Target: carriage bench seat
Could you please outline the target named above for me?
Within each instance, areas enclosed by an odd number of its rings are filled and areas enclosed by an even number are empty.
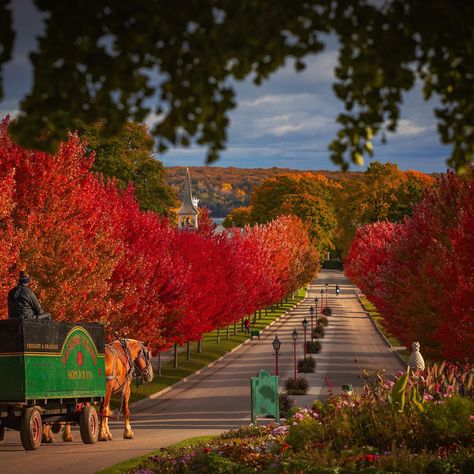
[[[258,337],[256,338],[260,339],[260,331],[258,330],[253,329],[252,331],[251,329],[251,339],[253,339],[253,337]]]

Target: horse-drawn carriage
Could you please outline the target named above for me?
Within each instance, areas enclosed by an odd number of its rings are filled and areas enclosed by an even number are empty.
[[[64,424],[79,424],[81,437],[84,443],[91,444],[97,442],[99,431],[99,422],[97,412],[94,407],[103,401],[106,391],[104,332],[103,325],[90,323],[75,323],[16,319],[0,320],[0,373],[2,377],[0,384],[0,440],[3,439],[5,428],[19,430],[23,447],[27,450],[37,449],[41,445],[43,425],[50,426],[53,432],[58,432]]]

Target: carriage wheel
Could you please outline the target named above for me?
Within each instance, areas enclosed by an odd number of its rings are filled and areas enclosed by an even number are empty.
[[[82,411],[81,411],[79,423],[80,425],[80,432],[82,441],[86,444],[93,444],[98,441],[99,425],[98,416],[96,410],[90,405],[86,405]]]
[[[24,410],[20,423],[20,436],[22,444],[25,450],[36,450],[41,445],[42,433],[42,420],[40,412],[36,407],[29,407]]]

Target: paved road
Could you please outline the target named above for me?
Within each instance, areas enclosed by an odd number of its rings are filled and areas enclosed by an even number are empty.
[[[328,282],[330,290],[327,300],[333,311],[323,344],[323,351],[317,357],[317,373],[306,376],[312,383],[310,395],[306,397],[297,397],[299,406],[309,406],[313,399],[323,397],[327,394],[326,380],[330,380],[337,388],[343,383],[350,383],[356,386],[362,383],[359,375],[363,368],[372,369],[386,368],[390,372],[396,372],[402,368],[401,364],[384,343],[361,308],[356,298],[356,288],[338,271],[323,271],[311,287],[307,299],[265,331],[260,340],[249,341],[238,350],[178,387],[155,399],[139,404],[133,411],[132,427],[135,433],[135,440],[121,440],[122,426],[117,422],[111,423],[114,441],[85,446],[80,441],[66,444],[59,441],[51,445],[44,445],[37,451],[25,452],[21,446],[18,432],[7,431],[4,443],[0,445],[0,473],[5,474],[13,473],[32,474],[66,472],[70,474],[87,474],[127,459],[193,436],[219,433],[227,429],[250,422],[250,399],[249,378],[264,368],[273,372],[275,363],[271,343],[277,333],[282,343],[280,355],[280,373],[282,380],[293,373],[293,347],[291,333],[295,327],[300,335],[298,343],[298,357],[302,357],[302,331],[301,322],[305,316],[309,316],[309,308],[316,295],[320,297],[321,286]],[[341,294],[336,297],[334,289],[336,282],[342,288]],[[79,440],[77,429],[74,434]]]

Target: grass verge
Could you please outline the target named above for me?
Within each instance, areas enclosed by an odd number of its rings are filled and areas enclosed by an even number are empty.
[[[248,339],[248,335],[241,331],[240,322],[237,325],[238,332],[234,336],[234,325],[229,326],[229,335],[227,339],[227,328],[220,328],[220,342],[217,341],[218,337],[217,330],[208,333],[203,336],[201,353],[197,352],[197,342],[193,342],[191,346],[191,359],[186,361],[186,349],[179,352],[178,359],[178,368],[173,368],[173,361],[171,360],[162,365],[162,376],[156,376],[152,383],[132,387],[131,402],[141,400],[174,384],[221,357]],[[298,292],[294,299],[290,299],[285,303],[272,311],[268,310],[266,315],[264,310],[261,311],[261,316],[257,315],[253,328],[261,331],[272,322],[282,316],[302,300],[303,300],[306,293],[306,288],[302,288]],[[113,406],[119,406],[119,396],[114,401]]]
[[[143,464],[149,457],[160,454],[161,450],[157,450],[147,454],[127,460],[100,471],[96,474],[125,474],[139,467],[144,467]],[[171,452],[178,449],[198,446],[207,443],[212,440],[215,436],[200,436],[187,439],[167,447],[167,452]]]
[[[392,347],[397,347],[404,345],[384,327],[382,323],[383,322],[383,318],[377,310],[375,306],[368,300],[366,296],[360,294],[360,300],[365,311],[367,311],[370,315],[379,329],[389,342]],[[397,350],[398,354],[407,362],[410,355],[410,351],[406,349],[402,350]]]

